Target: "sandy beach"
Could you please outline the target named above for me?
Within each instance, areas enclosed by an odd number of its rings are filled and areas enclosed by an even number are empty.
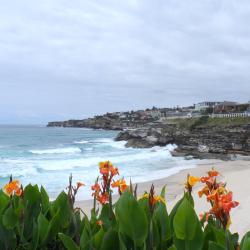
[[[229,190],[233,191],[234,196],[234,200],[239,201],[240,204],[237,208],[233,209],[231,214],[232,220],[231,231],[240,233],[241,238],[245,232],[250,231],[250,222],[248,212],[250,209],[250,183],[249,179],[250,175],[250,161],[248,160],[222,161],[218,160],[210,160],[209,162],[198,164],[195,168],[183,170],[178,173],[168,177],[148,182],[138,183],[138,196],[143,194],[144,190],[149,190],[152,183],[154,184],[156,193],[160,193],[161,189],[165,184],[167,188],[166,197],[168,211],[170,211],[176,202],[180,199],[183,194],[185,180],[188,173],[197,176],[203,176],[207,171],[213,167],[221,173],[221,179],[226,182]],[[193,193],[195,201],[195,207],[197,214],[207,211],[209,209],[209,205],[204,198],[199,198],[197,193],[201,185],[197,185],[194,189]],[[92,206],[92,200],[87,200],[85,201],[78,201],[75,206],[79,206],[88,214]]]

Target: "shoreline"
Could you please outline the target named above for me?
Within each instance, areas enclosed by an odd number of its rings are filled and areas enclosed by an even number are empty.
[[[213,160],[209,160],[205,163],[198,163],[194,168],[184,169],[173,175],[155,180],[138,183],[138,198],[146,191],[149,191],[151,185],[154,184],[156,194],[160,194],[162,187],[166,184],[166,200],[169,213],[173,207],[180,198],[182,197],[187,174],[189,174],[196,176],[202,176],[213,167],[221,173],[221,179],[226,182],[229,190],[233,191],[234,197],[233,199],[240,202],[240,205],[236,208],[232,210],[231,214],[232,224],[230,228],[232,232],[238,232],[241,238],[250,228],[250,221],[245,219],[248,218],[248,212],[250,209],[250,183],[249,179],[250,173],[250,160],[238,160],[231,161]],[[199,199],[197,193],[201,186],[200,184],[193,188],[193,194],[195,202],[195,208],[198,215],[201,213],[209,210],[209,206],[204,197]],[[80,200],[75,202],[76,207],[81,207],[86,214],[89,214],[94,200]],[[114,194],[113,198],[114,202],[118,196]]]

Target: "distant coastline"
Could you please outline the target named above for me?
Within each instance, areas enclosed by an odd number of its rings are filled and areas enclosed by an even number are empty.
[[[233,159],[237,155],[250,156],[250,102],[241,104],[233,102],[204,102],[188,107],[162,108],[154,108],[150,109],[126,112],[120,112],[108,113],[91,118],[80,120],[74,120],[51,122],[48,123],[47,127],[71,127],[101,129],[112,130],[121,130],[115,140],[119,141],[123,140],[127,141],[126,147],[147,148],[155,146],[165,146],[168,144],[175,144],[178,146],[172,153],[173,156],[181,156],[199,158],[205,159],[210,158],[217,158],[227,160]]]

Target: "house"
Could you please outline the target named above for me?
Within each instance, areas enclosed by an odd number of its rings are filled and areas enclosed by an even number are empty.
[[[209,108],[212,108],[221,103],[222,102],[213,102],[209,101],[211,102],[202,102],[195,104],[195,110],[198,111],[204,111]]]
[[[225,101],[219,104],[214,107],[214,113],[237,113],[246,112],[250,106],[250,103],[246,103],[228,102]]]

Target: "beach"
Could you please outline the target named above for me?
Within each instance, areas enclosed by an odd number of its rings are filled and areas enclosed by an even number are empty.
[[[173,207],[180,198],[182,197],[184,189],[184,185],[188,173],[195,176],[202,176],[213,167],[222,174],[219,178],[227,183],[227,188],[232,191],[233,191],[234,199],[240,203],[239,206],[232,210],[231,215],[232,223],[230,227],[232,232],[238,232],[241,238],[250,228],[250,224],[248,211],[250,211],[250,183],[249,179],[250,175],[250,160],[223,161],[219,160],[210,160],[205,163],[198,163],[195,168],[182,170],[178,173],[162,179],[140,183],[138,185],[138,198],[142,195],[145,190],[149,191],[151,185],[154,184],[156,193],[159,194],[163,186],[166,185],[166,200],[169,213]],[[195,207],[197,214],[208,211],[210,207],[205,198],[199,198],[197,193],[201,186],[199,183],[193,190],[193,195],[195,202]],[[77,201],[75,205],[81,207],[88,215],[92,206],[93,200],[86,200],[84,201]],[[118,196],[114,196],[114,200],[116,200]]]

